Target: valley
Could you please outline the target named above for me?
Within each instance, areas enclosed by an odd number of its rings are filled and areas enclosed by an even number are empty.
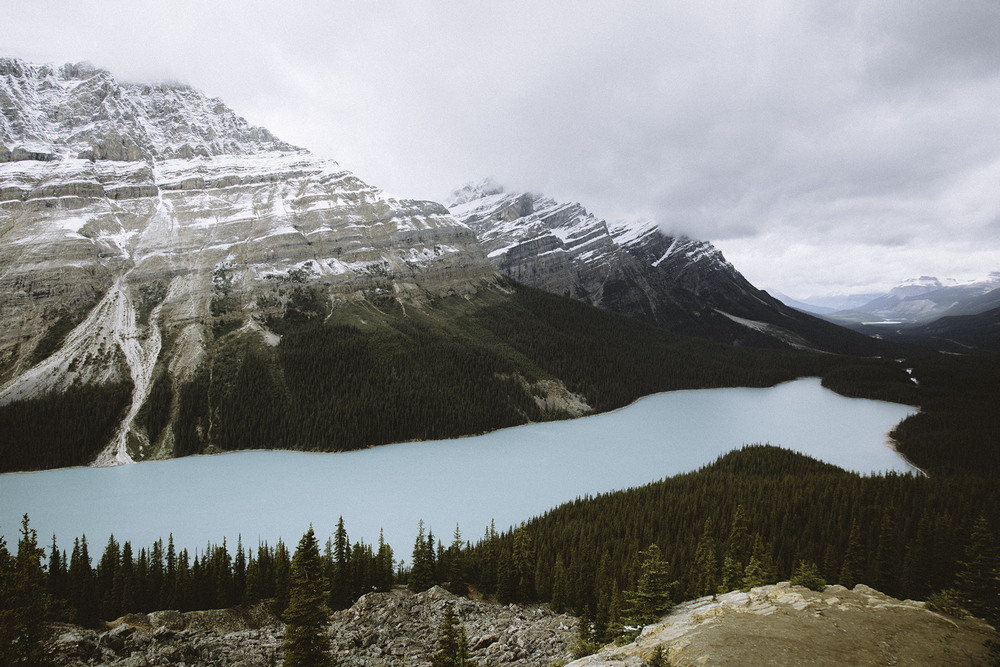
[[[338,165],[252,125],[220,101],[182,83],[131,83],[86,63],[50,66],[3,57],[0,65],[0,535],[0,662],[42,663],[54,645],[64,660],[225,662],[250,646],[246,664],[317,664],[334,655],[363,655],[370,665],[429,660],[430,649],[413,638],[459,607],[485,664],[545,664],[627,645],[626,664],[655,663],[654,649],[684,648],[655,627],[677,603],[721,596],[712,613],[733,616],[731,605],[799,604],[807,594],[774,582],[790,580],[826,596],[805,605],[903,606],[934,627],[969,614],[998,623],[1000,379],[992,282],[967,290],[936,284],[909,285],[850,320],[918,313],[928,319],[904,330],[852,330],[787,306],[750,283],[711,242],[669,232],[661,220],[604,221],[581,204],[485,181],[458,188],[445,203],[392,197]],[[965,621],[962,649],[986,660],[996,633],[978,621]],[[400,627],[420,617],[399,642],[377,627],[363,633],[344,627],[375,616]]]

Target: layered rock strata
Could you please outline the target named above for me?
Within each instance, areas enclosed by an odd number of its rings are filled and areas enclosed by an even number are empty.
[[[157,368],[169,369],[176,389],[199,367],[217,324],[248,327],[271,345],[276,339],[261,323],[283,309],[295,289],[304,288],[330,302],[383,298],[414,302],[449,294],[470,294],[497,279],[471,231],[437,203],[389,198],[337,165],[281,141],[262,128],[253,127],[219,101],[181,84],[124,84],[105,71],[82,64],[53,68],[2,58],[0,72],[0,405],[75,386],[123,381],[133,386],[134,395],[119,433],[97,459],[102,463],[128,462],[150,447],[133,423],[147,396]]]

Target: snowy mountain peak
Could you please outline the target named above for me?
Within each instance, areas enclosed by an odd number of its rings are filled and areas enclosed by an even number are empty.
[[[504,193],[504,188],[492,178],[488,177],[478,182],[470,182],[452,191],[451,195],[447,199],[445,203],[448,208],[460,206],[469,202],[493,195],[499,195]]]
[[[0,59],[0,161],[72,159],[127,161],[150,161],[162,159],[254,154],[263,151],[294,151],[299,149],[281,141],[265,129],[252,126],[217,99],[209,98],[192,87],[174,83],[144,84],[120,82],[109,72],[84,62],[59,66],[29,64],[15,58]]]
[[[996,306],[998,296],[990,294],[1000,287],[1000,272],[993,272],[984,279],[963,281],[925,276],[907,280],[883,294],[829,315],[831,319],[851,323],[870,323],[889,322],[911,324],[928,322],[947,315],[975,315]]]
[[[279,141],[265,129],[252,126],[221,102],[183,84],[123,84],[110,73],[84,63],[53,67],[4,58],[0,67],[0,307],[0,406],[81,386],[127,385],[131,390],[117,433],[96,459],[105,464],[171,454],[173,430],[147,431],[140,413],[157,378],[167,378],[178,393],[225,341],[248,336],[269,347],[280,339],[266,324],[289,313],[319,312],[332,303],[420,303],[441,295],[470,295],[498,279],[471,232],[438,203],[391,199],[334,163]]]
[[[654,220],[605,222],[576,202],[560,202],[540,194],[506,191],[494,183],[467,185],[455,191],[449,210],[474,230],[491,263],[502,273],[518,281],[669,329],[736,343],[824,347],[836,338],[828,327],[794,311],[750,285],[711,242],[666,234]],[[811,336],[821,336],[824,342],[811,343]]]

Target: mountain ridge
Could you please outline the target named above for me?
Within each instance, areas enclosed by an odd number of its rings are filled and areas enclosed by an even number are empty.
[[[823,314],[824,318],[847,325],[884,323],[889,324],[926,324],[940,317],[955,315],[976,315],[1000,304],[1000,293],[989,295],[1000,289],[1000,272],[994,272],[982,280],[960,281],[950,279],[942,280],[932,276],[924,276],[907,280],[862,304],[845,309]]]
[[[817,349],[826,351],[872,353],[873,343],[790,307],[750,284],[711,242],[665,234],[654,220],[607,222],[592,214],[579,202],[561,202],[533,192],[506,192],[498,182],[488,179],[457,188],[446,202],[452,214],[475,231],[491,263],[506,276],[544,290],[633,317],[672,331],[733,344],[780,348]]]

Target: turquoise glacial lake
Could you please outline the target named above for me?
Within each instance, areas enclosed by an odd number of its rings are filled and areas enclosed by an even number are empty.
[[[111,533],[121,542],[129,539],[136,550],[172,533],[177,546],[201,551],[208,542],[235,546],[238,536],[247,547],[283,539],[292,549],[311,523],[323,542],[343,515],[351,541],[376,542],[381,529],[399,558],[409,558],[420,519],[447,544],[458,524],[465,539],[478,540],[492,519],[500,531],[575,498],[640,485],[699,468],[743,444],[768,443],[795,450],[859,473],[914,471],[892,448],[887,433],[916,409],[892,403],[846,398],[822,388],[818,379],[807,378],[764,389],[737,388],[670,392],[646,397],[618,411],[574,420],[526,425],[468,438],[388,445],[355,452],[321,454],[277,451],[252,451],[147,462],[112,468],[76,468],[0,475],[0,532],[15,549],[21,514],[27,513],[45,546],[55,533],[59,546],[69,551],[74,538],[85,534],[95,563]]]

